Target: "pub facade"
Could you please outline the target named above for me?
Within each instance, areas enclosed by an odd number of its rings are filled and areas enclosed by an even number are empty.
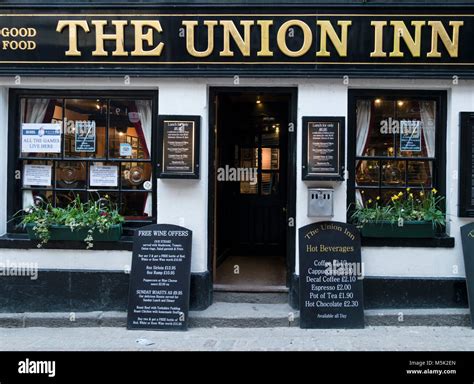
[[[474,5],[445,6],[442,2],[351,3],[281,2],[250,4],[217,1],[190,5],[157,1],[99,6],[82,3],[25,7],[25,3],[6,3],[0,11],[0,51],[0,173],[4,181],[0,188],[0,265],[0,307],[2,312],[126,310],[134,230],[153,223],[178,225],[192,230],[191,283],[191,309],[202,310],[212,305],[214,292],[287,293],[290,306],[298,307],[299,265],[298,228],[320,221],[353,222],[356,209],[369,221],[375,218],[363,207],[391,215],[399,201],[423,200],[428,194],[436,200],[436,208],[443,212],[444,222],[420,212],[418,221],[429,221],[433,234],[420,233],[401,218],[361,234],[365,308],[440,308],[468,306],[460,227],[474,221],[474,48]],[[63,208],[75,202],[112,204],[124,219],[119,239],[88,242],[60,238],[43,243],[19,223],[25,213],[43,207]],[[37,266],[37,278],[10,273],[14,266]],[[397,235],[392,227],[409,229]]]

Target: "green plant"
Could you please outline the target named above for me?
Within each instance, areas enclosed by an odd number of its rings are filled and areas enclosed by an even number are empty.
[[[407,188],[406,193],[402,192],[391,197],[390,201],[386,204],[381,203],[381,198],[378,196],[375,201],[367,200],[365,207],[358,203],[350,217],[350,221],[360,228],[366,223],[371,222],[377,223],[389,221],[392,224],[399,222],[402,226],[405,221],[429,221],[435,226],[440,227],[445,225],[445,215],[441,208],[441,203],[445,198],[438,195],[436,188],[429,191],[412,192],[411,188]]]
[[[31,207],[25,210],[20,212],[21,222],[18,224],[24,227],[28,224],[34,224],[33,230],[40,240],[38,244],[38,249],[49,241],[51,227],[57,225],[69,227],[71,231],[87,228],[87,235],[84,239],[88,249],[93,247],[93,235],[95,231],[102,233],[106,232],[114,225],[119,224],[124,222],[124,217],[120,215],[117,208],[110,203],[107,196],[96,201],[82,202],[78,195],[71,203],[64,208],[57,207],[53,207],[51,203]]]

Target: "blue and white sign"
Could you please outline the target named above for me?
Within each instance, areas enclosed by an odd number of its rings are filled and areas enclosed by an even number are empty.
[[[61,123],[48,124],[46,123],[23,123],[21,129],[21,153],[61,153]]]
[[[83,121],[79,120],[75,122],[75,152],[96,152],[96,122],[87,120]]]
[[[415,120],[402,120],[400,126],[400,151],[406,151],[421,152],[421,132],[422,126],[421,121]]]
[[[120,143],[120,156],[124,156],[122,157],[128,156],[132,156],[132,148],[131,144],[127,143]]]

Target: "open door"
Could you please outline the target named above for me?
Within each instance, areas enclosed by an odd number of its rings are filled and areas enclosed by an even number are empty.
[[[288,131],[291,109],[291,95],[283,92],[232,91],[228,92],[216,93],[215,136],[215,179],[214,198],[215,220],[214,281],[216,289],[240,291],[285,291],[287,282],[288,218],[289,158]]]

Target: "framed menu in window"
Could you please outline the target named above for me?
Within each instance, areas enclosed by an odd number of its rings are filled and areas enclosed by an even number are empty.
[[[302,176],[302,180],[343,180],[344,176],[344,149],[345,121],[345,117],[303,117],[303,119]]]
[[[461,112],[460,115],[461,122],[460,127],[460,136],[459,179],[459,209],[458,216],[463,217],[474,217],[474,112]]]
[[[189,179],[199,179],[199,159],[200,129],[200,116],[191,116],[163,115],[159,117],[159,149],[157,169],[159,178]]]

